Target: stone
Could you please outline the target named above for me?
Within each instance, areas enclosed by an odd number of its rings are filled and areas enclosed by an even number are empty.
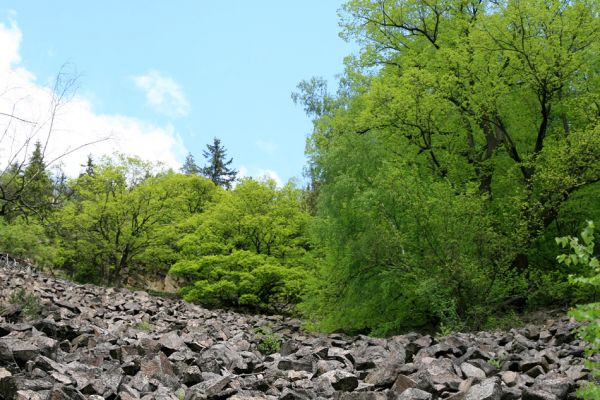
[[[42,318],[29,324],[16,314],[13,323],[0,317],[0,398],[10,399],[37,396],[47,400],[78,400],[107,398],[117,400],[159,399],[214,400],[229,398],[236,400],[316,399],[327,398],[354,400],[429,399],[460,400],[574,399],[577,386],[591,378],[591,371],[584,366],[584,345],[576,337],[577,323],[567,318],[560,318],[543,326],[535,325],[503,332],[457,333],[440,339],[411,333],[384,339],[361,335],[353,337],[342,334],[315,334],[302,331],[298,322],[278,316],[264,316],[206,309],[174,299],[152,297],[145,293],[75,284],[29,271],[3,268],[0,264],[0,303],[15,288],[31,287],[42,300]],[[282,341],[281,351],[265,356],[257,351],[258,340],[252,332],[260,326],[268,326]],[[151,330],[137,329],[141,321],[149,321]],[[501,372],[493,360],[501,360]]]
[[[399,374],[396,379],[391,389],[392,392],[399,394],[403,393],[406,390],[411,388],[415,388],[417,384],[415,381],[408,377],[402,374]]]
[[[357,376],[353,374],[343,370],[335,370],[327,372],[319,377],[320,380],[325,380],[329,382],[333,388],[337,391],[341,391],[348,392],[353,391],[357,387],[359,382]]]
[[[202,376],[200,368],[197,366],[193,365],[186,368],[183,373],[183,383],[189,386],[192,386],[202,381]]]
[[[410,388],[406,390],[395,399],[399,400],[430,400],[433,398],[432,394],[422,390],[415,388]]]
[[[550,392],[540,389],[525,388],[522,393],[522,400],[558,400],[559,398],[554,394]]]
[[[465,395],[464,400],[501,400],[502,391],[498,377],[493,377],[485,380],[478,384],[474,385],[469,389]]]
[[[168,356],[177,351],[184,349],[188,349],[182,337],[176,332],[172,331],[164,335],[159,339],[159,343],[163,352]]]
[[[0,368],[0,380],[5,379],[3,378],[7,378],[13,375],[12,374],[12,373],[6,369],[4,368]]]
[[[313,368],[314,364],[311,360],[304,359],[300,360],[296,360],[285,358],[280,360],[277,364],[277,368],[285,371],[289,370],[313,372]]]
[[[364,379],[365,383],[371,384],[377,387],[384,388],[389,388],[393,385],[397,378],[399,374],[399,365],[395,364],[386,364],[378,367],[369,373]]]
[[[536,377],[544,374],[545,372],[544,368],[540,365],[537,365],[525,371],[525,374],[533,378],[537,378]]]
[[[201,382],[189,388],[193,392],[199,392],[209,397],[214,396],[222,392],[225,388],[231,381],[231,377],[217,377]]]
[[[469,363],[465,362],[460,367],[462,371],[467,378],[474,378],[480,380],[486,379],[486,375],[484,371],[480,369]]]
[[[542,368],[542,373],[544,373],[548,371],[549,367],[548,363],[544,357],[534,357],[536,358],[531,358],[524,360],[519,363],[519,368],[521,372],[526,372],[538,366]]]
[[[500,375],[502,380],[508,387],[512,387],[516,386],[519,380],[519,374],[513,371],[503,371]]]
[[[37,393],[31,390],[20,390],[16,392],[16,395],[15,400],[43,400],[43,397]]]
[[[547,392],[551,393],[555,395],[560,399],[564,399],[571,390],[575,383],[569,378],[565,376],[551,376],[547,375],[536,379],[531,389],[541,389]]]

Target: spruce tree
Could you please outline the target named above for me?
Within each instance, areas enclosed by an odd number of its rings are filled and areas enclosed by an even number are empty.
[[[27,214],[32,213],[42,218],[49,212],[52,202],[53,185],[44,160],[44,156],[41,143],[38,140],[35,144],[33,151],[23,174],[23,191],[20,200],[21,205]]]
[[[184,163],[180,170],[183,174],[190,175],[198,175],[202,172],[201,171],[198,165],[197,165],[193,156],[191,153],[187,153],[189,154],[187,155]]]
[[[212,144],[207,144],[207,150],[203,150],[203,155],[208,163],[201,170],[202,175],[210,179],[214,183],[219,186],[229,189],[236,178],[237,171],[229,167],[231,166],[233,159],[231,158],[226,162],[226,149],[221,144],[221,140],[215,137]]]
[[[96,166],[93,160],[93,158],[91,154],[89,154],[86,161],[86,164],[80,166],[85,167],[85,168],[84,172],[80,174],[80,177],[84,175],[90,176],[90,177],[95,175],[95,168]]]

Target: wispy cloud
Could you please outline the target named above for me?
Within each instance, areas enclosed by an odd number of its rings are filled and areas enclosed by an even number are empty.
[[[170,167],[179,168],[179,161],[186,152],[181,138],[172,125],[158,126],[130,116],[111,114],[100,114],[94,111],[90,96],[76,95],[59,109],[53,122],[52,132],[46,154],[47,160],[59,158],[69,176],[77,176],[86,157],[90,153],[97,159],[104,155],[111,155],[117,152],[138,156],[147,160],[160,161]],[[35,75],[22,66],[20,52],[22,34],[15,21],[10,21],[8,25],[0,23],[0,113],[15,115],[31,123],[13,119],[4,115],[0,116],[0,131],[5,132],[0,138],[0,169],[10,156],[20,150],[19,159],[24,157],[35,140],[46,141],[50,127],[48,111],[52,106],[53,98],[51,89],[37,82]],[[79,146],[96,142],[75,151]]]
[[[154,110],[162,114],[173,117],[182,117],[188,115],[190,109],[190,105],[181,87],[173,78],[156,70],[150,70],[142,75],[135,76],[132,78],[135,85],[144,92],[148,103]]]

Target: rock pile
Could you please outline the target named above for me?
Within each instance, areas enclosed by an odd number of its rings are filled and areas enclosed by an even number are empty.
[[[167,400],[226,399],[298,399],[331,398],[343,400],[432,399],[498,400],[505,399],[572,399],[578,385],[590,378],[590,372],[583,366],[584,344],[575,338],[575,324],[564,317],[540,326],[530,326],[505,332],[483,332],[476,334],[453,334],[442,339],[413,333],[382,340],[365,336],[317,335],[303,332],[298,321],[274,317],[254,316],[212,311],[177,300],[153,297],[144,292],[73,284],[26,269],[0,267],[0,305],[18,288],[24,288],[40,297],[40,313],[36,319],[25,321],[19,305],[5,306],[0,315],[0,399],[163,399]],[[278,352],[264,356],[265,333],[270,329],[282,344]]]

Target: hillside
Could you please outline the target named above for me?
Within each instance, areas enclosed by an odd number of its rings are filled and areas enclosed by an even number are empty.
[[[23,264],[0,267],[0,304],[5,305],[0,318],[0,399],[188,399],[297,399],[332,398],[352,400],[419,399],[572,399],[577,386],[591,376],[583,366],[584,347],[573,332],[577,325],[564,316],[544,324],[501,332],[458,333],[442,338],[411,334],[382,339],[363,336],[317,335],[302,331],[299,321],[274,316],[266,317],[207,310],[183,301],[154,297],[141,292],[76,284],[44,275]],[[40,317],[25,322],[19,305],[8,305],[8,298],[22,287],[40,298]],[[276,347],[269,339],[280,338],[282,345],[278,352],[266,355],[260,353]]]

